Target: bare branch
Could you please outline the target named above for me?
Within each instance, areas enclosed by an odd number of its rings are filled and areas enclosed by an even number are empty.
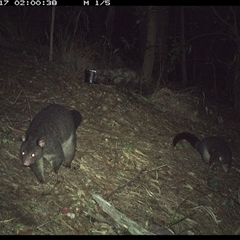
[[[233,6],[229,6],[230,10],[232,13],[234,20],[234,27],[237,38],[239,38],[238,29],[236,15],[232,7]]]
[[[235,36],[237,39],[238,37],[238,32],[236,28],[233,28],[231,24],[223,19],[213,6],[211,6],[211,10],[212,9],[214,14],[216,15],[219,20],[227,26],[229,27],[229,28]],[[235,15],[234,13],[233,15]],[[234,20],[236,21],[236,19]],[[236,22],[234,23],[236,24]]]
[[[126,216],[122,213],[120,212],[114,207],[113,206],[98,195],[96,194],[92,194],[93,199],[97,202],[104,212],[105,212],[110,216],[121,226],[129,231],[130,233],[140,235],[156,235],[153,233],[148,231],[140,226],[135,222],[131,220]]]

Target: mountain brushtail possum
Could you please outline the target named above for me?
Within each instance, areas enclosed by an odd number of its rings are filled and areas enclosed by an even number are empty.
[[[38,179],[40,183],[43,183],[45,179],[44,180],[43,158],[49,161],[52,167],[53,172],[57,174],[60,167],[62,163],[69,168],[71,167],[71,163],[73,159],[75,154],[76,142],[76,130],[80,123],[82,119],[81,115],[78,111],[74,110],[69,110],[62,106],[57,104],[53,104],[41,110],[33,119],[29,127],[24,135],[22,135],[22,142],[20,150],[21,154],[22,162],[23,166],[29,167]]]
[[[213,137],[208,137],[204,139],[201,141],[199,138],[192,134],[188,132],[181,132],[174,137],[173,142],[173,146],[175,147],[178,142],[184,139],[185,140],[189,142],[200,154],[202,158],[203,162],[209,164],[211,169],[215,167],[222,166],[225,172],[229,172],[231,164],[232,158],[232,154],[230,149],[225,141],[221,137],[211,136]]]

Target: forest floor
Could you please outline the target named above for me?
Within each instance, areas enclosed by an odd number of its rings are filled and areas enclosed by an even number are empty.
[[[84,83],[84,71],[77,78],[72,79],[71,74],[60,71],[61,67],[40,60],[26,54],[0,49],[1,64],[0,69],[0,99],[1,103],[0,114],[0,146],[2,157],[0,164],[0,234],[36,235],[41,234],[53,235],[60,234],[81,234],[85,235],[120,234],[134,233],[127,221],[123,224],[118,222],[119,215],[111,216],[99,203],[94,200],[94,196],[98,195],[127,218],[148,231],[157,234],[240,234],[240,191],[239,136],[232,118],[231,109],[222,107],[217,109],[213,106],[206,107],[204,102],[194,97],[190,91],[173,91],[164,87],[148,97],[110,85]],[[20,154],[21,136],[26,130],[35,114],[51,103],[61,104],[70,109],[76,109],[81,112],[83,120],[77,130],[77,147],[71,170],[60,168],[57,180],[49,179],[51,169],[48,163],[43,163],[47,184],[39,184],[31,170],[21,165]],[[173,136],[182,131],[189,131],[201,138],[213,135],[221,135],[227,140],[233,153],[233,161],[231,170],[228,174],[221,169],[210,170],[208,165],[203,163],[199,154],[187,143],[183,141],[174,149],[172,145]]]

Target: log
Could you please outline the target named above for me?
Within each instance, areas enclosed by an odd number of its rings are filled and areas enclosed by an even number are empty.
[[[103,198],[96,194],[92,194],[93,199],[97,202],[101,209],[106,213],[112,218],[113,218],[116,223],[117,223],[122,227],[128,230],[131,234],[138,235],[156,235],[140,226],[134,221],[130,220],[129,218],[119,211],[113,206],[108,202],[103,199]]]

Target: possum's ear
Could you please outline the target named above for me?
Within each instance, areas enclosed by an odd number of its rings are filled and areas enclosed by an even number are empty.
[[[39,138],[37,142],[40,147],[44,147],[45,143],[45,141],[44,137],[40,137],[42,138]]]
[[[26,136],[25,135],[21,135],[21,138],[23,142],[26,141]]]

